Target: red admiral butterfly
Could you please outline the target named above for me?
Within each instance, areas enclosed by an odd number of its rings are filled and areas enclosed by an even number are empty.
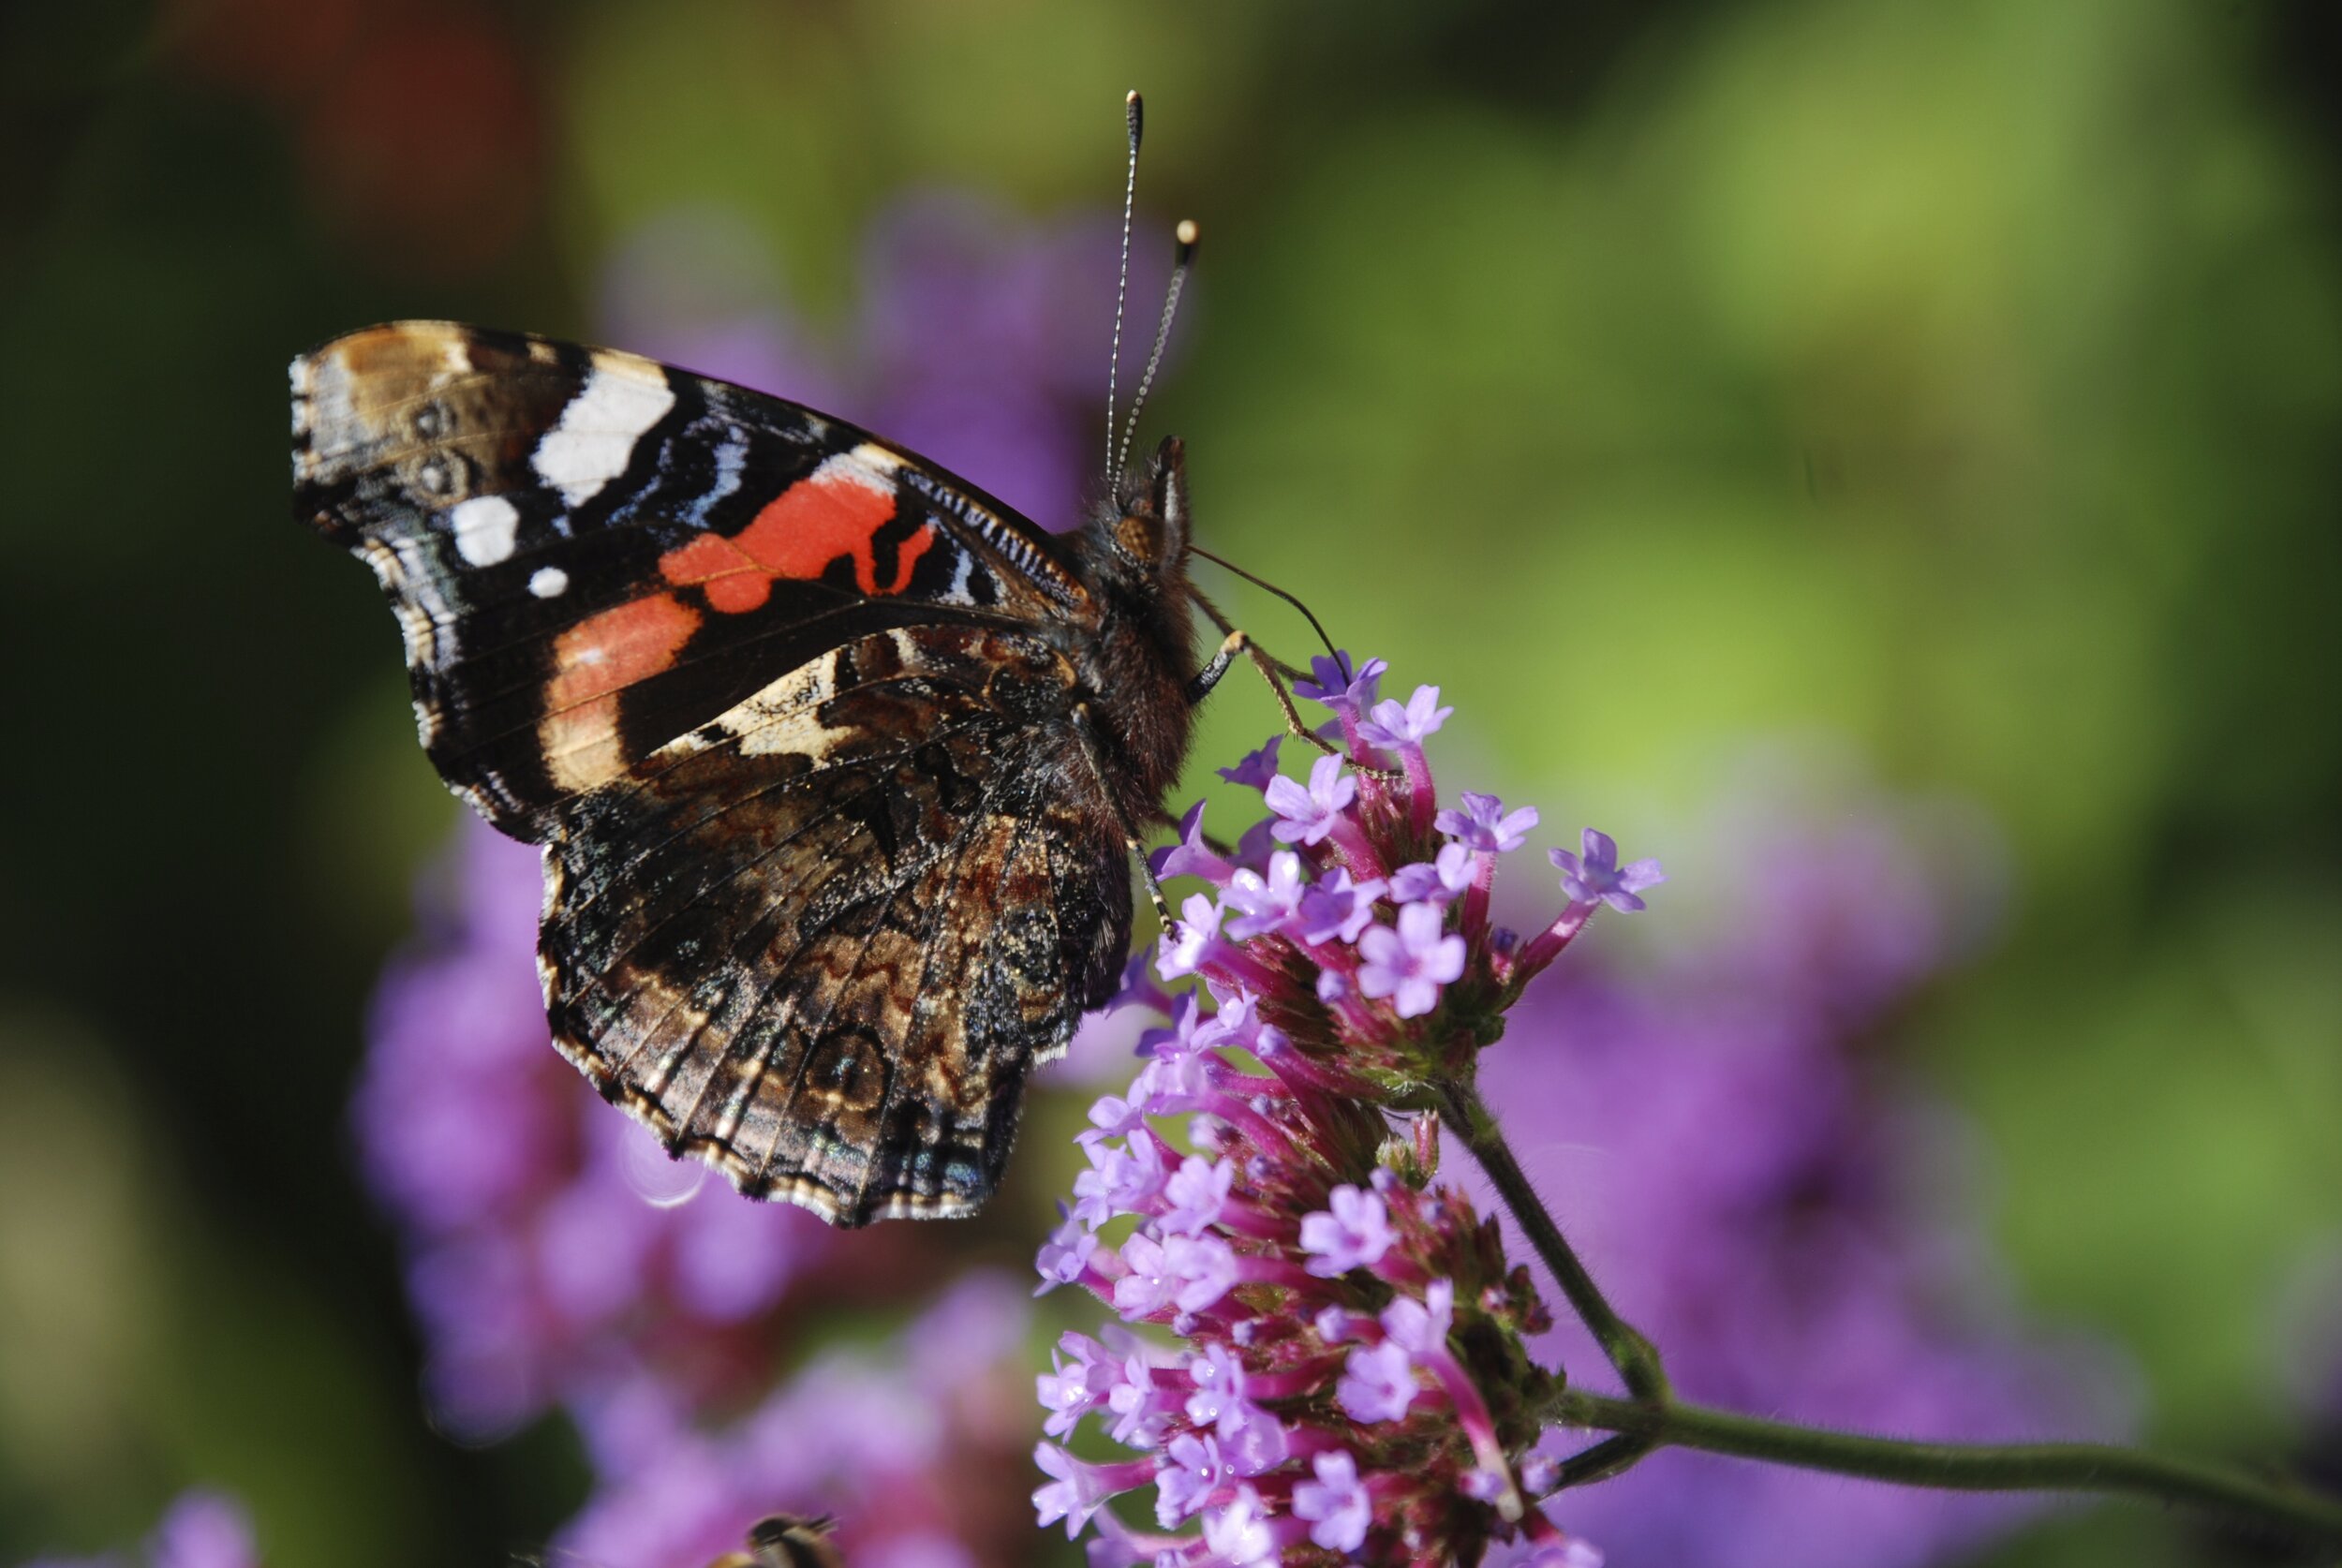
[[[502,833],[545,847],[540,969],[556,1044],[601,1091],[753,1196],[795,1202],[837,1223],[971,1214],[996,1188],[1012,1144],[1026,1072],[1062,1051],[1081,1014],[1111,995],[1134,915],[1126,860],[1180,769],[1194,705],[1242,651],[1271,677],[1293,730],[1302,733],[1276,671],[1189,583],[1190,518],[1181,445],[1167,438],[1078,533],[1056,538],[965,481],[868,433],[803,407],[622,353],[455,324],[405,321],[349,333],[291,363],[296,513],[373,567],[403,629],[422,744],[448,784]],[[1195,606],[1229,635],[1199,672],[1193,647]]]

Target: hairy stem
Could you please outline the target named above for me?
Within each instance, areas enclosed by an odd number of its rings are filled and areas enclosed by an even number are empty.
[[[1664,1403],[1669,1395],[1659,1354],[1647,1339],[1615,1312],[1564,1237],[1515,1159],[1497,1123],[1470,1083],[1450,1078],[1435,1085],[1445,1118],[1472,1152],[1576,1312],[1594,1337],[1630,1393],[1638,1402]]]
[[[2054,1491],[2127,1495],[2194,1509],[2234,1524],[2330,1549],[2342,1548],[2342,1501],[2224,1469],[2115,1446],[2083,1443],[1969,1444],[1915,1442],[1785,1424],[1682,1402],[1656,1403],[1568,1389],[1556,1396],[1549,1413],[1556,1424],[1614,1433],[1655,1447],[1678,1446],[1881,1481],[1944,1489]],[[1611,1451],[1614,1437],[1589,1452]]]

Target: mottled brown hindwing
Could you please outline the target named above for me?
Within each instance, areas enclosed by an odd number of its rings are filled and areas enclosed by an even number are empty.
[[[564,804],[548,847],[548,900],[540,950],[556,1041],[606,1095],[647,1120],[673,1150],[712,1160],[746,1192],[799,1203],[839,1223],[972,1213],[998,1184],[1014,1135],[1025,1072],[1061,1048],[1082,1012],[1104,998],[1130,932],[1130,889],[1123,847],[1101,818],[1061,728],[1038,720],[1070,690],[1071,674],[1039,637],[996,629],[931,626],[880,631],[809,662],[636,765],[630,776]]]

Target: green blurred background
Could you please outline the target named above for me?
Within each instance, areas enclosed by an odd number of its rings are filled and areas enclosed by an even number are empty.
[[[1207,541],[1305,594],[1342,639],[1445,689],[1480,780],[1697,874],[1667,828],[1730,792],[1754,747],[1833,754],[1894,789],[1974,802],[2006,835],[2012,900],[1996,945],[1914,1019],[1905,1050],[1979,1126],[1994,1170],[1991,1223],[2032,1311],[2112,1337],[2142,1368],[2148,1436],[2190,1450],[2273,1459],[2305,1429],[2290,1339],[2342,1238],[2342,246],[2335,177],[2342,29],[2328,0],[1104,6],[1067,0],[446,4],[426,0],[102,0],[10,8],[0,41],[0,317],[9,823],[0,865],[0,1561],[134,1537],[183,1483],[216,1480],[250,1499],[276,1568],[494,1561],[574,1507],[581,1482],[557,1431],[466,1453],[425,1428],[390,1239],[355,1186],[341,1117],[369,984],[455,810],[415,749],[393,640],[372,586],[287,518],[284,362],[313,340],[385,317],[435,314],[590,336],[596,271],[632,229],[685,201],[729,206],[770,241],[788,297],[817,323],[852,308],[853,244],[870,212],[905,185],[954,182],[1040,215],[1119,196],[1120,92],[1149,93],[1148,207],[1203,219],[1208,247],[1185,362],[1149,422],[1188,437]],[[2005,1562],[2180,1562],[2194,1547],[2149,1513],[2064,1518],[2003,1549]],[[1226,762],[1273,722],[1251,691],[1211,706],[1197,757]],[[1247,622],[1299,642],[1265,597],[1233,594]]]

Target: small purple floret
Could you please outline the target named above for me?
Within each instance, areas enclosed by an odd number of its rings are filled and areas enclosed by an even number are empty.
[[[1271,833],[1281,842],[1316,845],[1336,829],[1357,792],[1356,778],[1344,775],[1342,758],[1323,755],[1312,765],[1307,789],[1281,776],[1268,782],[1265,803],[1280,821],[1271,825]]]
[[[1143,1231],[1127,1237],[1119,1253],[1127,1272],[1113,1282],[1113,1304],[1121,1316],[1135,1322],[1169,1305],[1183,1282],[1175,1275],[1171,1261],[1163,1244]]]
[[[1096,1236],[1060,1203],[1061,1222],[1039,1250],[1036,1262],[1043,1282],[1033,1294],[1042,1294],[1060,1284],[1071,1284],[1081,1278],[1098,1247]]]
[[[1174,1302],[1181,1312],[1200,1312],[1217,1303],[1237,1282],[1238,1267],[1234,1251],[1224,1240],[1213,1235],[1193,1236],[1172,1235],[1163,1244],[1175,1287]]]
[[[1073,1186],[1076,1200],[1072,1211],[1075,1218],[1094,1228],[1121,1214],[1142,1212],[1163,1190],[1168,1178],[1160,1143],[1143,1128],[1116,1147],[1102,1137],[1083,1145],[1092,1168],[1077,1176]]]
[[[1475,871],[1471,849],[1460,842],[1450,842],[1440,849],[1434,861],[1401,866],[1390,879],[1391,896],[1400,903],[1426,902],[1443,906],[1462,895],[1471,887]]]
[[[1104,1357],[1104,1346],[1088,1337],[1068,1330],[1051,1353],[1051,1370],[1036,1377],[1036,1397],[1042,1408],[1049,1413],[1044,1428],[1046,1435],[1061,1439],[1069,1435],[1082,1417],[1104,1402],[1114,1383],[1114,1367]]]
[[[1166,1234],[1193,1235],[1202,1233],[1218,1220],[1227,1202],[1237,1173],[1233,1162],[1227,1160],[1208,1161],[1189,1155],[1164,1186],[1164,1195],[1170,1206],[1157,1220]]]
[[[1293,1514],[1311,1523],[1310,1539],[1322,1547],[1345,1554],[1362,1546],[1371,1517],[1371,1503],[1366,1487],[1358,1475],[1355,1459],[1346,1450],[1336,1449],[1315,1455],[1312,1463],[1316,1480],[1297,1482],[1293,1490]]]
[[[1319,703],[1340,713],[1363,714],[1376,704],[1379,677],[1388,669],[1386,659],[1370,658],[1353,673],[1345,651],[1337,658],[1320,656],[1312,658],[1312,679],[1294,682],[1295,695]]]
[[[1035,1446],[1034,1458],[1040,1470],[1057,1479],[1032,1492],[1038,1525],[1045,1527],[1062,1516],[1067,1522],[1067,1539],[1072,1540],[1112,1493],[1097,1468],[1084,1463],[1059,1446],[1043,1441]]]
[[[1310,1274],[1326,1279],[1377,1263],[1396,1239],[1389,1228],[1386,1206],[1379,1194],[1345,1185],[1335,1187],[1328,1195],[1329,1210],[1305,1215],[1299,1229],[1300,1250],[1312,1255],[1305,1265]]]
[[[1455,708],[1438,705],[1439,688],[1420,685],[1403,706],[1394,700],[1385,700],[1373,705],[1371,717],[1359,723],[1359,734],[1366,742],[1380,747],[1395,747],[1405,745],[1417,745],[1440,728]]]
[[[1454,1290],[1452,1281],[1442,1279],[1430,1282],[1422,1301],[1401,1295],[1384,1309],[1381,1320],[1389,1341],[1397,1344],[1419,1363],[1445,1354],[1447,1335],[1452,1324]]]
[[[1526,842],[1527,832],[1537,824],[1540,816],[1535,807],[1524,806],[1506,815],[1499,796],[1468,791],[1460,792],[1461,809],[1442,809],[1435,818],[1435,827],[1474,850],[1482,852],[1509,852]]]
[[[1386,1339],[1381,1344],[1353,1349],[1336,1390],[1337,1400],[1346,1414],[1361,1423],[1402,1419],[1417,1392],[1412,1362],[1404,1347]]]
[[[1207,803],[1199,800],[1185,813],[1179,825],[1179,841],[1154,851],[1149,857],[1149,868],[1160,880],[1187,876],[1213,882],[1224,881],[1232,868],[1231,864],[1203,842],[1202,823]]]
[[[1441,986],[1461,977],[1467,955],[1466,942],[1460,935],[1445,934],[1442,911],[1430,904],[1413,903],[1399,910],[1396,929],[1378,925],[1364,930],[1356,942],[1362,962],[1356,976],[1360,993],[1371,998],[1391,998],[1393,1009],[1401,1018],[1422,1016],[1438,1006]]]
[[[1278,776],[1278,755],[1283,736],[1271,737],[1262,747],[1246,755],[1237,766],[1215,770],[1223,779],[1232,784],[1265,791],[1269,782]]]
[[[1165,1451],[1166,1458],[1157,1471],[1157,1521],[1166,1531],[1203,1508],[1213,1490],[1233,1478],[1220,1452],[1218,1441],[1208,1433],[1200,1437],[1190,1434],[1173,1439]]]
[[[1189,896],[1181,905],[1181,919],[1177,921],[1162,944],[1157,963],[1158,971],[1166,982],[1193,974],[1218,938],[1223,910],[1213,898],[1201,894]]]
[[[1373,906],[1386,888],[1382,880],[1355,882],[1346,868],[1338,866],[1305,892],[1298,907],[1298,934],[1303,941],[1317,944],[1356,941],[1373,919]]]
[[[1223,1509],[1206,1513],[1203,1522],[1203,1539],[1208,1550],[1234,1568],[1251,1568],[1254,1564],[1272,1563],[1277,1560],[1277,1546],[1263,1501],[1251,1486],[1240,1487],[1235,1499]]]
[[[1238,941],[1279,931],[1295,919],[1309,887],[1303,878],[1299,857],[1290,851],[1278,851],[1271,856],[1267,875],[1240,867],[1230,877],[1223,893],[1225,906],[1238,913],[1227,924],[1227,935]]]
[[[1617,845],[1608,836],[1590,827],[1582,835],[1583,857],[1561,849],[1548,851],[1551,864],[1564,873],[1561,885],[1566,895],[1575,903],[1603,902],[1623,912],[1639,911],[1648,907],[1638,894],[1668,880],[1658,860],[1644,858],[1622,867],[1617,863]]]

